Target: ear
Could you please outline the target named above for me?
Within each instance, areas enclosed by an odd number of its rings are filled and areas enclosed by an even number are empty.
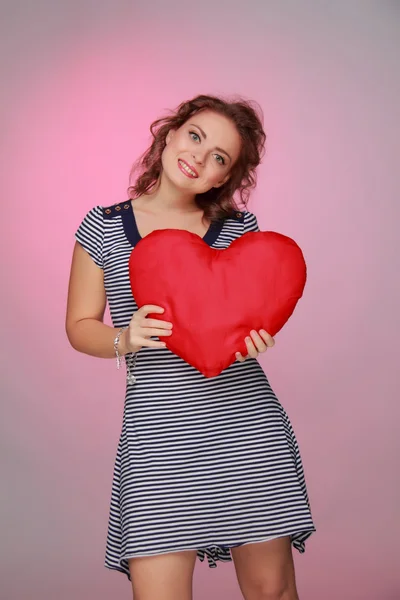
[[[166,144],[168,144],[172,138],[175,133],[175,131],[174,129],[170,129],[168,132],[167,136],[166,137]]]

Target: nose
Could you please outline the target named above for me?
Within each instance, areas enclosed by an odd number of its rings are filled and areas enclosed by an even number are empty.
[[[195,152],[196,153],[192,152],[192,156],[194,160],[197,164],[203,164],[204,162],[204,152],[197,151]]]

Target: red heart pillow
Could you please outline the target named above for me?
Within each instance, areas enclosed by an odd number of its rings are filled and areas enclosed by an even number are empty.
[[[173,323],[173,332],[171,336],[163,339],[169,349],[208,377],[216,376],[236,360],[235,353],[247,354],[244,338],[253,330],[264,329],[274,336],[288,320],[303,292],[306,280],[306,267],[302,252],[298,245],[290,238],[275,232],[250,232],[233,241],[227,249],[213,249],[198,236],[185,230],[156,230],[142,239],[132,251],[129,262],[129,269],[132,292],[139,307],[149,303],[165,308],[163,315],[151,315]]]

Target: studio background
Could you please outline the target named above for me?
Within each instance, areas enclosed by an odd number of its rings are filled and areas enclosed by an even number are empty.
[[[257,101],[263,108],[268,147],[249,209],[257,214],[261,229],[278,231],[294,238],[304,250],[310,278],[293,318],[277,337],[275,347],[260,358],[270,382],[289,415],[299,441],[317,533],[308,540],[304,556],[294,552],[301,600],[400,600],[398,545],[399,527],[399,294],[400,3],[393,1],[278,1],[218,3],[207,0],[189,5],[175,0],[132,3],[125,0],[70,0],[66,2],[8,0],[1,5],[1,282],[1,549],[0,600],[72,600],[132,598],[127,577],[103,567],[113,465],[122,421],[124,381],[114,362],[80,355],[68,345],[64,329],[67,288],[75,230],[86,212],[96,204],[107,205],[125,200],[130,166],[149,143],[149,124],[169,109],[199,93],[238,94]],[[241,599],[231,562],[212,570],[198,561],[194,580],[195,600]]]

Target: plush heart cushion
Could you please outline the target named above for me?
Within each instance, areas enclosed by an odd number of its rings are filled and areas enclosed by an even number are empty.
[[[250,232],[233,241],[227,249],[213,249],[198,236],[187,231],[167,229],[154,231],[139,242],[132,251],[129,262],[130,281],[133,295],[139,307],[149,303],[165,308],[163,315],[150,315],[174,323],[172,336],[162,338],[169,349],[208,377],[216,376],[236,360],[235,353],[248,354],[244,341],[252,329],[264,329],[273,336],[282,328],[293,312],[297,302],[302,295],[306,280],[306,267],[302,252],[298,245],[290,238],[275,232]]]

